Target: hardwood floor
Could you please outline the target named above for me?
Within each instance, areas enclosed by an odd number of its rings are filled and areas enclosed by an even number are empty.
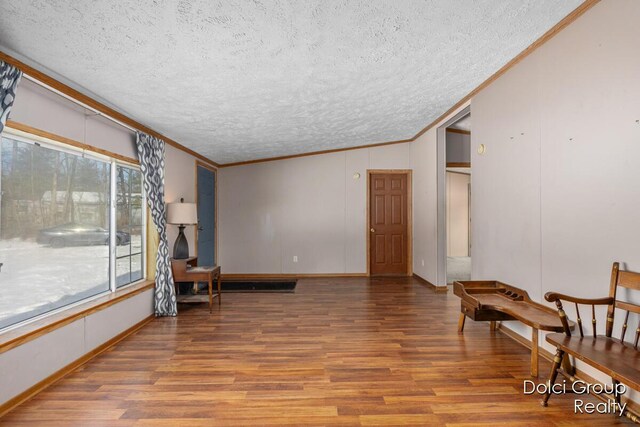
[[[553,396],[547,409],[540,406],[540,396],[523,396],[523,380],[529,379],[529,351],[501,332],[490,332],[488,324],[468,321],[464,335],[457,335],[459,300],[452,294],[437,294],[414,279],[308,279],[300,280],[295,294],[225,293],[222,306],[209,314],[206,304],[181,308],[179,317],[158,319],[1,419],[1,425],[155,426],[268,425],[537,425],[607,425],[627,423],[611,415],[573,415],[573,395]],[[551,366],[545,360],[541,365],[542,382]],[[592,397],[584,398],[590,402],[600,402]]]

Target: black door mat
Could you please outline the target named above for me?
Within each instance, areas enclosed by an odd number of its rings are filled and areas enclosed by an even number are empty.
[[[293,280],[283,281],[249,281],[227,280],[223,280],[221,284],[222,292],[291,292],[295,292],[297,281]]]
[[[228,293],[235,292],[260,292],[269,293],[267,292],[291,293],[295,292],[297,280],[256,280],[252,281],[236,280],[223,280],[221,283],[221,290]],[[179,283],[179,296],[194,295],[193,283],[185,283]],[[207,282],[199,282],[197,295],[207,295]],[[213,289],[214,295],[217,291],[217,283],[213,282]]]

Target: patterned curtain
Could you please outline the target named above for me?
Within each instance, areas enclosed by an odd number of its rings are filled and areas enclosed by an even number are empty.
[[[0,133],[2,132],[15,98],[16,90],[22,76],[22,72],[17,68],[0,60]]]
[[[155,224],[159,234],[159,242],[156,263],[155,310],[155,316],[177,316],[177,305],[173,279],[170,262],[166,228],[166,213],[164,197],[165,142],[159,139],[137,131],[136,136],[137,151],[144,183],[144,188],[154,224]]]

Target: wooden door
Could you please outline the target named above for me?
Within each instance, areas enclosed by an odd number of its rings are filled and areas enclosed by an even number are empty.
[[[408,173],[371,173],[369,183],[369,221],[370,231],[369,249],[370,275],[408,275],[409,252]]]

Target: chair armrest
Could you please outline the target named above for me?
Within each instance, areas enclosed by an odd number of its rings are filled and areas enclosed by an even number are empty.
[[[553,292],[546,292],[545,297],[546,301],[551,302],[556,302],[560,300],[566,301],[579,304],[600,305],[610,305],[614,303],[614,298],[610,297],[599,298],[593,299],[581,298],[575,297]]]

